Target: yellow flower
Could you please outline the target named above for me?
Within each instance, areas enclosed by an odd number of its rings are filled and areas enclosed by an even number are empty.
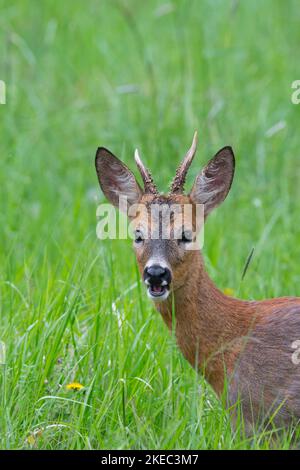
[[[36,443],[36,442],[35,438],[33,434],[30,434],[27,438],[26,440],[29,445],[33,447]]]
[[[68,384],[67,383],[66,388],[69,390],[79,391],[80,390],[84,388],[85,387],[81,384],[77,382],[73,382]]]
[[[36,428],[38,429],[35,430],[27,436],[26,440],[27,444],[31,447],[37,447],[37,441],[42,435],[42,433],[43,429]]]
[[[234,296],[234,290],[231,288],[225,288],[223,291],[224,294],[228,296]]]

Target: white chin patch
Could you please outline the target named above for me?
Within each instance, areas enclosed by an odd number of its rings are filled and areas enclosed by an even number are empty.
[[[147,294],[150,299],[155,302],[159,302],[164,301],[168,298],[170,292],[168,288],[164,288],[162,292],[158,294],[159,293],[156,293],[152,292],[150,287],[148,287],[147,290]]]

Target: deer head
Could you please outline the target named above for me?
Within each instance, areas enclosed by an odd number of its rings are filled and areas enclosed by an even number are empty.
[[[115,207],[119,207],[119,197],[126,196],[128,203],[126,210],[134,232],[134,247],[140,271],[147,288],[148,295],[152,300],[161,302],[167,299],[171,290],[175,290],[187,283],[193,262],[193,251],[189,248],[194,244],[200,229],[196,219],[196,205],[202,205],[204,212],[204,218],[227,197],[234,174],[234,156],[231,147],[224,147],[214,156],[196,177],[190,193],[185,194],[184,187],[187,173],[196,152],[197,142],[196,132],[191,146],[177,170],[168,194],[160,194],[148,169],[144,165],[136,149],[135,160],[143,181],[143,189],[139,184],[131,171],[115,156],[108,150],[102,147],[98,148],[96,155],[96,170],[101,188],[106,197]],[[168,237],[165,236],[164,228],[167,218],[169,224]],[[183,217],[177,217],[178,208],[182,210]],[[185,206],[190,206],[191,210],[186,214]]]

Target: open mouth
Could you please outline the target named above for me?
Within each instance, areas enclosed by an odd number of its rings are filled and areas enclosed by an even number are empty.
[[[164,300],[168,297],[169,293],[169,286],[167,285],[148,285],[148,291],[147,289],[148,295],[149,297],[154,300]]]

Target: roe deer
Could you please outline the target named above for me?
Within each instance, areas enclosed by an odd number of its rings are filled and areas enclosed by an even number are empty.
[[[193,242],[191,232],[185,233],[185,226],[179,227],[181,233],[179,238],[164,239],[161,234],[155,239],[145,236],[150,217],[138,214],[134,218],[128,214],[135,231],[134,248],[140,270],[149,295],[168,327],[172,329],[172,312],[175,312],[175,332],[178,345],[184,356],[197,370],[201,370],[219,397],[222,393],[226,379],[228,404],[233,405],[239,399],[246,430],[275,414],[274,424],[287,426],[300,420],[300,364],[293,359],[294,348],[300,345],[300,298],[288,297],[259,301],[245,301],[226,296],[214,284],[206,272],[200,248],[189,251],[188,246]],[[144,188],[140,186],[131,171],[106,148],[98,148],[96,155],[96,169],[100,185],[104,194],[113,205],[118,206],[119,196],[126,196],[130,207],[137,203],[144,206],[148,215],[154,205],[204,205],[204,218],[227,197],[233,179],[235,163],[232,147],[224,147],[214,156],[197,176],[190,192],[184,195],[184,185],[187,172],[196,152],[197,136],[195,132],[192,145],[176,172],[169,194],[165,195],[159,193],[149,171],[145,168],[136,150],[135,159],[143,180]],[[197,230],[193,214],[190,228]],[[175,222],[173,222],[173,236],[175,232]]]

